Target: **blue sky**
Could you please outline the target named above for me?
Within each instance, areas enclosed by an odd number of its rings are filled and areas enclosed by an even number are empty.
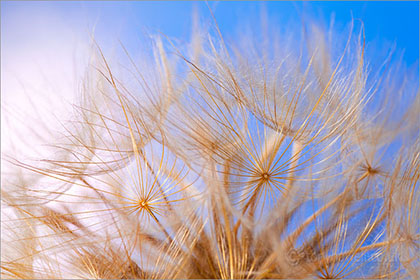
[[[44,2],[28,1],[2,1],[1,5],[2,41],[2,47],[14,46],[27,46],[35,37],[44,38],[46,43],[60,36],[58,31],[53,34],[47,30],[62,26],[82,32],[91,29],[95,24],[96,30],[96,35],[110,41],[118,37],[128,44],[141,30],[158,31],[172,37],[181,38],[186,38],[191,30],[191,16],[193,9],[197,9],[204,18],[211,19],[206,3],[190,1],[129,1],[125,2],[103,1],[48,1]],[[405,49],[405,61],[410,65],[419,59],[419,1],[328,1],[306,2],[270,1],[266,2],[244,1],[218,2],[208,2],[222,31],[225,35],[237,30],[244,21],[257,21],[261,8],[265,9],[272,20],[280,25],[295,20],[299,20],[303,14],[309,14],[314,18],[327,23],[334,13],[336,25],[342,25],[348,23],[352,17],[360,19],[364,22],[367,42],[374,41],[381,43],[396,43],[398,49]]]
[[[113,50],[120,39],[133,56],[143,42],[141,36],[145,31],[150,34],[163,33],[172,38],[187,40],[192,29],[192,13],[197,9],[204,24],[212,25],[213,21],[208,6],[210,7],[224,36],[228,37],[242,31],[244,23],[253,24],[259,22],[262,10],[265,10],[272,24],[276,25],[280,30],[294,28],[288,23],[295,23],[298,27],[303,15],[327,24],[335,14],[335,25],[339,28],[349,23],[352,18],[361,19],[364,23],[367,43],[374,42],[372,50],[380,53],[387,50],[391,44],[395,44],[398,51],[404,50],[404,63],[418,68],[419,52],[419,1],[408,2],[398,1],[391,2],[369,1],[330,1],[304,2],[270,1],[266,2],[246,1],[218,1],[206,2],[182,1],[51,1],[1,1],[1,85],[2,107],[7,103],[9,107],[28,112],[33,104],[25,103],[29,94],[37,96],[36,103],[48,100],[43,106],[50,112],[53,107],[58,115],[66,105],[61,107],[56,104],[64,98],[74,96],[79,91],[83,76],[83,69],[89,58],[85,45],[89,40],[89,34],[94,30],[95,37],[103,49]],[[4,120],[6,115],[2,114],[2,132],[11,131]],[[2,149],[6,146],[3,141],[6,133],[2,133]]]

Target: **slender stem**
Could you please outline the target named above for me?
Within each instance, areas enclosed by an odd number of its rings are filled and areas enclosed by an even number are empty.
[[[294,181],[293,177],[295,172],[294,171],[298,165],[299,155],[301,153],[302,149],[302,144],[295,140],[293,143],[292,148],[292,153],[290,165],[289,179],[287,182],[286,189],[287,190],[291,189],[293,186]]]

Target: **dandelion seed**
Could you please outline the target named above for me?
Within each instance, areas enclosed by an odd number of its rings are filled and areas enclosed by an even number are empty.
[[[419,278],[420,152],[417,111],[419,91],[407,75],[403,84],[393,78],[393,72],[386,67],[372,70],[379,73],[372,79],[368,70],[363,28],[357,37],[353,22],[342,48],[330,44],[323,29],[315,25],[293,49],[270,34],[266,44],[251,36],[245,36],[245,44],[238,41],[228,44],[215,22],[216,36],[200,37],[198,27],[191,47],[158,38],[153,41],[153,58],[146,72],[123,46],[130,70],[120,73],[95,41],[96,59],[79,104],[74,105],[75,117],[63,125],[63,143],[51,143],[56,153],[44,160],[33,163],[4,156],[6,162],[15,169],[15,173],[2,174],[2,277],[26,279],[42,278],[55,279],[75,278],[116,279],[183,279],[386,278]],[[400,104],[407,114],[393,109],[390,92],[386,88],[378,109],[371,103],[388,84],[400,92],[412,93],[414,102]]]

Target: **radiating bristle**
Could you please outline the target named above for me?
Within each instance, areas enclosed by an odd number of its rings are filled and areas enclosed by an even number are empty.
[[[247,36],[243,43],[227,44],[219,31],[214,38],[198,28],[188,49],[156,36],[149,72],[144,71],[123,47],[130,63],[127,67],[134,83],[126,83],[122,74],[114,68],[96,42],[95,66],[87,77],[81,101],[73,106],[75,117],[64,124],[62,142],[51,144],[56,153],[35,163],[3,155],[3,161],[13,167],[15,173],[2,174],[2,278],[35,279],[83,278],[96,279],[170,279],[353,278],[419,278],[420,194],[419,92],[408,78],[403,84],[391,76],[397,72],[392,67],[368,70],[363,30],[355,31],[353,22],[346,41],[335,51],[325,30],[314,23],[312,30],[304,30],[305,39],[295,43],[301,48],[293,49],[275,39],[262,43]],[[411,102],[394,103],[394,90],[407,95]],[[23,170],[33,177],[23,176]]]

